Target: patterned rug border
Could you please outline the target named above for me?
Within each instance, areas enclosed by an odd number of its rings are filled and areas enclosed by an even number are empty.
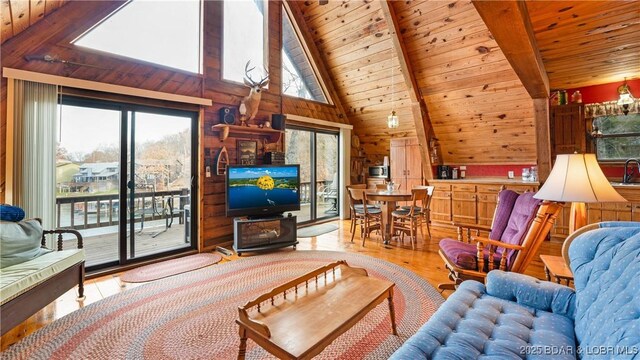
[[[233,321],[237,316],[237,306],[249,300],[253,296],[274,287],[273,281],[283,283],[283,273],[291,279],[320,264],[343,259],[351,265],[365,267],[371,276],[393,279],[396,283],[395,298],[399,336],[394,337],[389,334],[388,309],[379,306],[352,328],[332,343],[316,359],[355,358],[386,358],[421,327],[444,301],[439,292],[424,279],[399,265],[363,254],[316,250],[292,250],[253,256],[169,277],[164,281],[147,283],[88,305],[40,329],[0,354],[1,359],[66,359],[71,358],[116,359],[173,358],[179,359],[222,358],[235,358],[237,354],[237,326]],[[247,359],[272,357],[250,341]],[[251,277],[249,290],[242,281]],[[303,267],[292,267],[296,261]],[[269,276],[266,269],[275,274]],[[167,306],[174,306],[169,312]]]

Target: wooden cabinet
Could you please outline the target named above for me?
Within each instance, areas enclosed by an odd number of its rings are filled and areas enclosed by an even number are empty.
[[[474,224],[476,223],[477,210],[476,203],[476,186],[468,184],[456,184],[452,186],[452,217],[454,222]]]
[[[420,149],[417,138],[401,138],[391,140],[390,161],[390,174],[391,180],[395,183],[400,184],[399,190],[409,190],[416,186],[423,185],[423,176]]]
[[[431,220],[434,221],[446,222],[450,223],[452,218],[451,217],[451,185],[445,184],[434,184],[433,194],[433,198],[431,200]]]
[[[496,207],[498,194],[502,187],[522,193],[526,191],[537,191],[539,185],[535,184],[528,185],[516,183],[516,184],[506,182],[502,183],[498,180],[493,184],[488,184],[482,181],[475,183],[471,180],[432,180],[429,184],[435,186],[434,193],[431,204],[431,220],[436,224],[445,225],[450,226],[452,222],[486,225],[491,225]]]
[[[575,152],[582,153],[586,152],[587,141],[586,138],[586,125],[584,117],[584,109],[583,104],[570,104],[566,105],[550,106],[550,129],[551,151],[552,159],[555,159],[557,154],[571,154]]]
[[[477,199],[476,203],[477,211],[477,219],[476,217],[477,224],[490,226],[492,224],[494,212],[497,204],[498,194],[501,188],[501,185],[477,185]]]
[[[636,187],[619,187],[615,189],[629,202],[623,203],[592,203],[586,204],[587,212],[587,220],[588,224],[605,221],[640,221],[640,186]],[[566,203],[561,213],[557,219],[551,235],[554,240],[563,241],[569,234],[569,220],[571,203]]]
[[[430,206],[430,217],[432,221],[444,222],[449,223],[452,221],[451,203],[452,202],[451,193],[451,186],[447,184],[434,184],[434,191]]]

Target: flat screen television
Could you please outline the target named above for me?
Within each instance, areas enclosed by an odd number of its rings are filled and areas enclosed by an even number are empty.
[[[300,210],[300,165],[229,165],[226,172],[226,216],[260,216],[277,215],[287,211],[293,211]]]

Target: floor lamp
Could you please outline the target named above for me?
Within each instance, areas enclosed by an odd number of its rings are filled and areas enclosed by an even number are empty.
[[[587,217],[585,203],[614,202],[623,202],[627,201],[613,188],[602,171],[597,161],[595,154],[562,154],[557,156],[555,163],[549,176],[542,187],[533,197],[538,199],[562,202],[571,202],[569,229],[569,234],[587,224]]]

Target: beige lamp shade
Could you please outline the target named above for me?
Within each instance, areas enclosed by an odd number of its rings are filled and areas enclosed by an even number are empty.
[[[562,154],[557,156],[555,164],[548,178],[542,187],[534,196],[534,198],[553,201],[566,202],[581,202],[586,203],[609,202],[627,202],[611,185],[602,171],[597,161],[595,154]]]

